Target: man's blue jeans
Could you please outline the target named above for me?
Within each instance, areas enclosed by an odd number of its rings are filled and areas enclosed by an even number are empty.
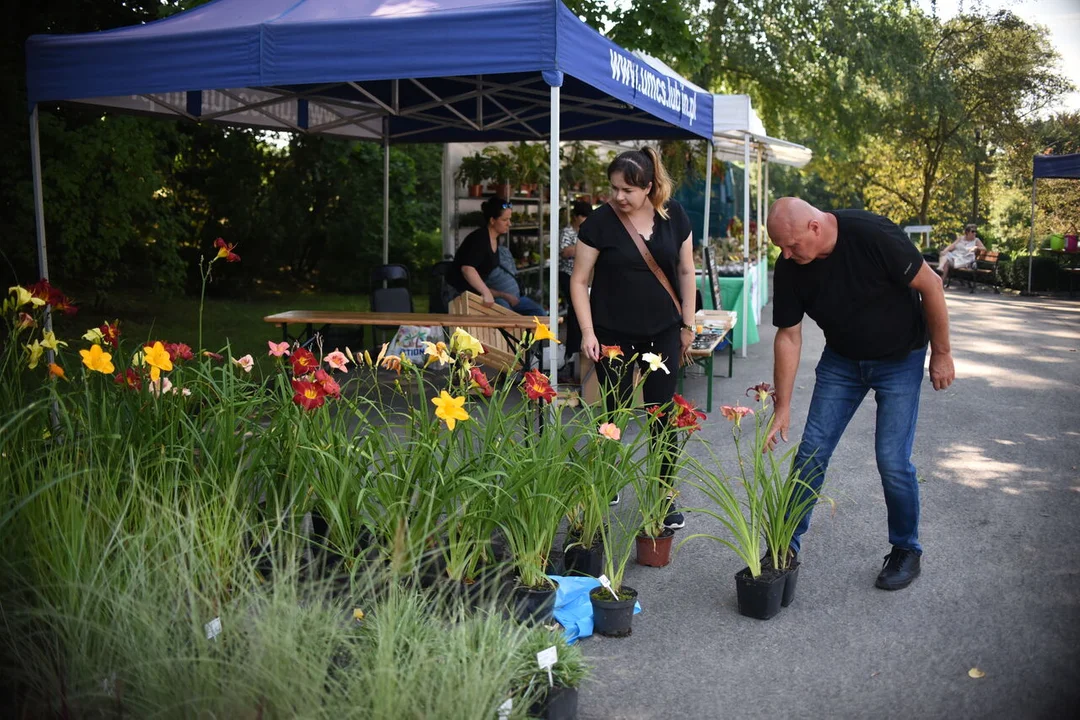
[[[873,390],[877,406],[875,440],[876,461],[882,482],[888,515],[889,541],[893,546],[923,552],[918,540],[919,508],[919,491],[915,467],[910,460],[914,440],[926,352],[924,347],[899,360],[854,361],[843,357],[826,347],[816,369],[816,381],[806,423],[795,462],[816,492],[821,487],[832,454],[848,424],[868,391]],[[797,528],[792,544],[794,551],[799,551],[802,536],[811,524],[809,512]]]
[[[517,305],[512,307],[509,302],[501,298],[495,300],[496,304],[500,305],[506,308],[511,309],[521,315],[541,317],[542,322],[548,315],[547,310],[537,302],[528,296],[520,296]]]

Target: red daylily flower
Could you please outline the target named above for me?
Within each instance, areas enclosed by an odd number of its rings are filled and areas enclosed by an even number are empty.
[[[753,397],[756,397],[758,401],[764,403],[769,396],[775,395],[775,392],[772,388],[769,383],[764,382],[747,389],[746,396],[750,397],[753,392]]]
[[[217,254],[215,259],[220,258],[224,258],[228,262],[236,262],[240,261],[240,256],[233,251],[237,244],[226,243],[223,238],[218,237],[214,243],[214,247],[218,249]]]
[[[182,360],[190,360],[194,358],[192,350],[186,343],[164,343],[163,346],[168,353],[171,362],[176,362]]]
[[[111,324],[107,322],[104,323],[97,329],[102,333],[102,342],[115,348],[119,348],[119,339],[120,333],[118,321]]]
[[[123,373],[118,373],[114,378],[114,382],[119,385],[123,385],[136,390],[142,390],[142,380],[133,368],[129,368]]]
[[[52,286],[47,280],[43,279],[26,288],[33,297],[40,298],[50,305],[54,310],[61,312],[67,315],[74,315],[79,311],[73,301],[56,288]]]
[[[660,405],[651,405],[646,409],[649,414],[658,419],[666,416]]]
[[[470,372],[471,386],[479,389],[484,396],[489,398],[493,395],[493,390],[490,383],[481,369],[477,367],[471,367]]]
[[[697,410],[695,406],[677,393],[672,396],[675,404],[674,414],[671,419],[671,424],[675,427],[681,429],[686,429],[691,434],[701,429],[700,421],[707,418],[705,413]]]
[[[303,348],[297,348],[290,358],[294,376],[299,377],[313,373],[319,366],[318,361],[310,350]]]
[[[332,398],[339,398],[341,393],[340,385],[323,369],[318,369],[315,373],[315,381],[322,389],[325,394]]]
[[[291,382],[295,394],[292,400],[306,410],[314,410],[323,405],[325,401],[326,393],[318,383],[310,381],[293,379]]]
[[[220,354],[212,351],[204,350],[202,354],[205,357],[218,361],[223,361],[224,357]]]
[[[549,379],[542,373],[538,370],[529,370],[525,375],[523,385],[530,400],[540,400],[551,403],[558,393],[551,387]]]

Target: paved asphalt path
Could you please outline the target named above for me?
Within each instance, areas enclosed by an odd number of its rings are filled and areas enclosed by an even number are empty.
[[[867,397],[833,456],[827,483],[836,511],[820,506],[804,542],[796,602],[768,622],[737,614],[733,576],[743,565],[731,551],[707,539],[689,542],[666,569],[630,566],[626,582],[639,590],[644,612],[635,617],[632,637],[623,639],[589,638],[581,644],[594,669],[580,696],[582,718],[1059,718],[1080,714],[1080,300],[1025,298],[954,289],[947,291],[958,380],[947,391],[937,392],[924,381],[914,458],[921,478],[923,575],[906,590],[885,593],[872,585],[888,548],[885,509],[873,454],[874,401]],[[715,403],[704,436],[730,461],[733,457],[728,424],[716,411],[719,405],[743,401],[745,388],[772,377],[770,305],[763,312],[760,343],[736,360],[733,380],[717,378]],[[808,319],[793,409],[793,443],[802,431],[823,336]],[[692,514],[680,536],[699,531],[722,532],[716,521]],[[690,379],[686,393],[704,406],[703,379]],[[692,489],[684,489],[684,505],[702,501]],[[968,676],[974,667],[986,674],[977,680]],[[633,509],[630,496],[620,511]]]

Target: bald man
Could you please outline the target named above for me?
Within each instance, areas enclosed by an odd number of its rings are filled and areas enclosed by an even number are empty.
[[[919,540],[919,493],[916,471],[911,461],[928,340],[931,347],[929,373],[935,391],[947,388],[954,378],[947,311],[941,280],[924,261],[919,251],[898,226],[882,216],[860,210],[821,211],[799,198],[787,197],[775,201],[768,216],[768,234],[782,252],[775,269],[773,322],[777,329],[774,345],[775,420],[767,443],[771,449],[779,437],[787,442],[795,377],[800,360],[802,316],[810,316],[824,331],[826,345],[816,369],[816,380],[803,435],[796,456],[796,466],[815,491],[821,487],[832,453],[863,398],[872,390],[876,403],[875,453],[887,508],[890,551],[876,580],[876,587],[892,591],[906,587],[920,574],[922,549]],[[790,551],[797,554],[810,523],[809,513],[798,526]]]

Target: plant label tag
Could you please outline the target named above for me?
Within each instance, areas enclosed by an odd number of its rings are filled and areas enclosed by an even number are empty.
[[[498,716],[498,720],[509,720],[513,707],[513,698],[508,698],[497,708]]]
[[[558,659],[557,646],[552,646],[537,653],[537,660],[539,668],[547,671],[549,682],[549,687],[553,686],[552,668],[556,663]]]
[[[222,633],[222,626],[220,617],[216,617],[208,623],[206,623],[204,627],[206,634],[208,640],[216,640],[216,637]]]
[[[606,575],[602,574],[598,579],[601,585],[610,592],[614,599],[617,601],[619,600],[618,595],[614,591],[611,586],[610,580],[608,579]]]

